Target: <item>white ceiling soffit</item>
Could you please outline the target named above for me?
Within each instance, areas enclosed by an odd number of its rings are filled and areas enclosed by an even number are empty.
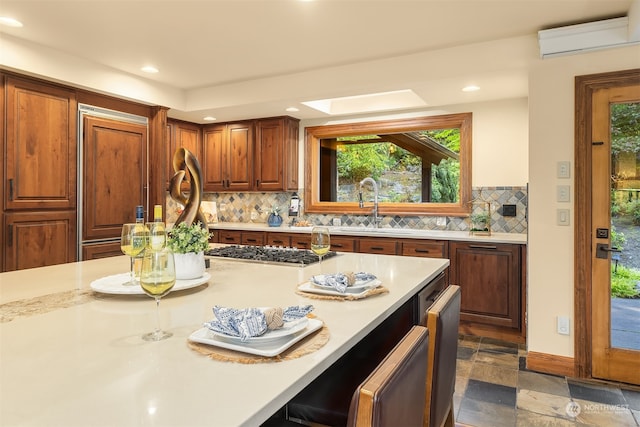
[[[617,18],[593,22],[562,27],[539,31],[538,36],[541,57],[546,58],[571,54],[594,50],[630,45],[640,42],[638,28],[640,24],[637,19],[626,17]]]

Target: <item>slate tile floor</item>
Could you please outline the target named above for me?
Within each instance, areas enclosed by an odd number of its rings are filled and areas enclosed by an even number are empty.
[[[480,427],[520,426],[527,427],[584,426],[615,427],[640,426],[640,388],[630,386],[567,378],[537,373],[525,369],[524,348],[518,345],[480,337],[460,336],[458,352],[456,388],[454,398],[455,419],[458,425]]]

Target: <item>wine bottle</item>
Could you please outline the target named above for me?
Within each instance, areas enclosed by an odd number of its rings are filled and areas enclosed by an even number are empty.
[[[146,247],[146,240],[148,232],[144,224],[144,207],[141,205],[137,205],[135,209],[135,219],[136,225],[132,241],[133,246],[142,248]],[[133,270],[135,279],[139,281],[142,263],[142,257],[144,253],[142,249],[134,259],[134,263]]]
[[[149,247],[153,250],[160,250],[164,248],[166,244],[166,230],[165,225],[162,219],[162,205],[154,205],[154,222],[148,224],[150,235]]]

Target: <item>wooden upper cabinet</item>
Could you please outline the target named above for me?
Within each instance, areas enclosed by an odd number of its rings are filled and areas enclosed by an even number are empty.
[[[277,118],[258,120],[256,126],[255,160],[254,164],[255,174],[255,189],[261,191],[298,190],[298,120],[288,117]]]
[[[245,191],[253,189],[254,121],[241,122],[205,126],[203,132],[203,160],[202,165],[204,177],[204,191]]]
[[[176,120],[169,120],[167,125],[168,129],[168,137],[169,142],[167,156],[167,185],[175,173],[173,165],[173,158],[175,151],[179,148],[185,148],[195,155],[202,168],[203,162],[203,154],[202,131],[199,125],[187,122]],[[182,189],[188,191],[190,187],[191,177],[187,170],[183,184]]]
[[[4,200],[4,207],[9,210],[50,208],[57,209],[72,209],[76,208],[77,110],[76,92],[55,86],[24,80],[10,76],[6,76],[6,128]]]

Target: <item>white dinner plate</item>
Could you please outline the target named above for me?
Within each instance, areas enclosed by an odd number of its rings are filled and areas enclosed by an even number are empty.
[[[97,292],[109,294],[128,295],[146,295],[139,284],[134,286],[123,284],[129,281],[130,273],[122,273],[119,274],[103,277],[94,281],[90,285],[91,289]],[[203,276],[199,278],[186,280],[177,280],[171,292],[184,290],[198,286],[208,282],[212,276],[206,271]]]
[[[228,335],[211,330],[211,332],[215,338],[239,344],[257,344],[277,340],[297,333],[306,328],[308,321],[307,316],[294,321],[288,322],[278,329],[265,332],[263,335],[247,338],[247,340],[243,342],[240,337]]]
[[[279,339],[256,343],[241,343],[231,342],[225,339],[221,339],[218,335],[206,327],[204,327],[192,333],[188,338],[190,341],[214,346],[251,354],[269,357],[274,357],[286,350],[294,344],[322,327],[323,321],[316,319],[309,319],[304,329],[292,334]]]
[[[371,287],[375,281],[380,281],[377,279],[370,279],[368,280],[358,280],[352,285],[347,287],[346,290],[347,293],[358,293]],[[318,277],[321,281],[326,275],[315,275],[308,281],[313,285],[320,288],[330,290],[334,290],[336,289],[332,286],[318,283],[313,280],[314,277]]]
[[[369,283],[367,287],[354,292],[348,291],[352,287],[348,287],[346,292],[342,293],[331,287],[323,288],[325,287],[319,287],[311,282],[305,282],[299,285],[298,288],[300,291],[319,294],[323,295],[344,296],[348,295],[356,297],[360,297],[370,290],[376,288],[380,286],[382,282],[377,278]]]

